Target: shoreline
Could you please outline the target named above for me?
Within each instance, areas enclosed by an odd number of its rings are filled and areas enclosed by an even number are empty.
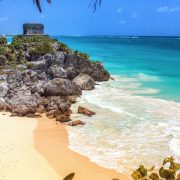
[[[112,180],[113,178],[117,178],[120,180],[124,180],[129,179],[126,175],[122,174],[110,169],[101,167],[95,163],[91,162],[88,158],[73,151],[68,148],[68,136],[67,131],[65,128],[65,126],[58,123],[58,126],[57,124],[54,120],[43,117],[44,118],[37,118],[38,122],[36,130],[34,131],[35,147],[45,158],[52,167],[56,170],[58,174],[64,177],[71,173],[75,172],[75,176],[73,180]]]

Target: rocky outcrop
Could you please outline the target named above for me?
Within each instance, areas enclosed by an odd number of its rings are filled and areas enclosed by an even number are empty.
[[[64,68],[56,65],[53,65],[55,66],[51,66],[48,70],[48,74],[52,77],[50,78],[60,78],[64,79],[68,78],[68,77],[65,70],[63,69]]]
[[[9,67],[5,69],[1,68],[0,82],[0,110],[6,110],[11,112],[15,115],[26,116],[31,116],[36,113],[40,114],[44,113],[49,118],[53,118],[62,123],[66,123],[71,126],[82,125],[85,123],[79,120],[71,121],[70,116],[72,112],[70,111],[71,104],[76,102],[77,97],[81,95],[83,90],[90,90],[94,89],[95,81],[105,81],[109,80],[110,76],[101,63],[90,61],[87,55],[82,53],[76,53],[71,50],[64,44],[51,39],[46,36],[20,36],[14,38],[15,42],[12,47],[8,46],[8,50],[4,52],[4,54],[0,55],[0,59],[2,59],[2,66],[9,59],[14,59],[17,64],[16,68]],[[90,117],[96,113],[83,107],[79,107],[77,112]]]
[[[88,75],[84,74],[80,74],[74,78],[73,81],[74,82],[76,82],[74,83],[81,87],[82,90],[90,90],[94,89],[95,83],[95,81]]]
[[[57,78],[54,79],[47,82],[45,92],[45,96],[62,96],[77,95],[81,95],[82,93],[80,87],[73,82],[69,80]]]
[[[36,96],[31,94],[31,92],[24,87],[24,89],[22,88],[15,94],[14,95],[11,99],[8,99],[6,103],[7,103],[7,106],[10,111],[14,114],[20,115],[21,116],[25,116],[29,114],[34,114],[36,112],[37,102],[36,104],[37,98]]]
[[[84,107],[80,106],[78,108],[78,112],[79,114],[83,114],[90,117],[93,115],[97,114],[96,113]]]

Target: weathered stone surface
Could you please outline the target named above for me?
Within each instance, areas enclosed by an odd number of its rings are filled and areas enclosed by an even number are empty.
[[[36,93],[36,92],[40,94],[40,95],[44,95],[45,93],[46,86],[46,82],[44,81],[38,81],[32,88],[32,90],[31,88],[32,93]]]
[[[80,86],[82,90],[90,90],[94,89],[95,82],[89,75],[83,74],[79,74],[78,76],[73,79],[73,83],[74,82],[79,86]]]
[[[36,112],[41,114],[46,112],[46,110],[44,106],[43,105],[39,105],[36,109]]]
[[[26,35],[38,35],[36,34],[40,35],[43,35],[44,33],[44,25],[42,24],[26,23],[28,24],[23,24],[23,34]]]
[[[60,115],[56,117],[56,121],[63,122],[67,122],[71,121],[70,117],[65,115]]]
[[[75,84],[75,83],[65,79],[56,78],[52,80],[48,82],[47,82],[46,86],[46,90],[45,95],[48,96],[60,96],[77,95],[81,95],[82,93],[80,87]]]
[[[1,83],[0,84],[0,98],[4,98],[7,94],[9,89],[8,87],[8,83],[7,82],[3,82]]]
[[[68,78],[68,77],[65,71],[62,67],[55,65],[51,66],[48,70],[48,74],[52,77],[50,78],[60,78],[64,79]]]
[[[78,112],[79,114],[83,114],[90,117],[91,116],[96,114],[96,113],[84,107],[80,106],[78,108]]]
[[[83,121],[79,120],[74,120],[76,121],[72,121],[67,124],[70,126],[74,126],[81,125],[85,125],[85,123]]]
[[[7,100],[8,107],[11,111],[11,112],[16,114],[19,115],[24,116],[28,114],[34,114],[36,111],[37,104],[36,103],[36,97],[31,94],[31,92],[24,87],[24,90],[23,88],[16,93],[12,98]]]

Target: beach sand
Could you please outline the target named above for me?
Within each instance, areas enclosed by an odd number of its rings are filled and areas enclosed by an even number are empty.
[[[58,124],[53,120],[52,120],[45,118],[41,118],[39,119],[38,120],[38,125],[34,135],[35,141],[35,146],[40,153],[44,156],[51,165],[58,173],[64,177],[70,173],[74,172],[75,176],[73,180],[112,180],[113,178],[117,178],[120,180],[124,180],[129,179],[128,177],[113,170],[108,169],[101,167],[96,164],[92,162],[86,157],[79,154],[70,150],[68,147],[68,136],[64,125]]]
[[[62,179],[58,173],[52,168],[41,154],[35,149],[34,144],[33,134],[35,129],[37,125],[37,120],[32,118],[20,117],[10,117],[10,113],[5,112],[0,112],[0,180],[58,180]]]

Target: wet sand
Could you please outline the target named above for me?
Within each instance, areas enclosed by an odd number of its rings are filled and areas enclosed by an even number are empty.
[[[63,177],[64,177],[70,173],[74,172],[75,176],[73,180],[111,180],[114,178],[116,178],[120,180],[124,180],[129,179],[128,177],[113,170],[101,167],[96,164],[92,162],[86,157],[79,154],[70,150],[68,147],[68,136],[64,125],[58,124],[57,126],[56,121],[45,118],[40,118],[39,120],[38,118],[38,123],[37,128],[34,133],[35,145],[36,149],[42,154],[53,168]]]

